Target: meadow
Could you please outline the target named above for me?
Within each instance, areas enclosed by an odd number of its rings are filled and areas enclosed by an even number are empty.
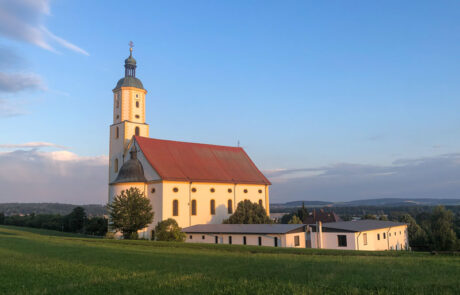
[[[233,294],[458,294],[460,289],[460,256],[450,255],[431,255],[427,253],[399,252],[368,252],[303,249],[286,249],[248,246],[191,244],[144,241],[123,241],[100,239],[50,231],[0,225],[0,294]]]

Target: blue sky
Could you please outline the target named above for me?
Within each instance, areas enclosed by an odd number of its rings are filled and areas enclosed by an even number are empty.
[[[109,126],[112,118],[112,89],[123,74],[123,62],[128,54],[128,41],[134,41],[134,55],[138,62],[137,74],[148,91],[146,115],[151,137],[235,146],[238,140],[262,170],[274,179],[272,200],[313,199],[338,200],[371,197],[416,197],[429,191],[429,197],[459,197],[460,182],[449,188],[441,183],[431,184],[441,190],[420,190],[415,177],[411,193],[404,190],[408,181],[394,180],[401,190],[379,184],[362,191],[354,191],[353,181],[349,182],[347,197],[341,197],[343,187],[324,195],[319,191],[309,195],[315,177],[327,170],[339,167],[399,167],[408,160],[450,158],[457,164],[460,150],[460,66],[460,3],[455,1],[102,1],[0,1],[0,98],[0,151],[4,157],[18,151],[49,153],[65,151],[75,159],[103,159],[108,153]],[[26,143],[48,143],[56,146],[30,145]],[[0,182],[0,188],[10,186],[11,182]],[[277,183],[280,171],[286,172]],[[331,189],[329,182],[323,191]]]

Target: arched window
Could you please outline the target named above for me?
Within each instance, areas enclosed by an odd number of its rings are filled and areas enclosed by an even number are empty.
[[[136,127],[135,130],[135,135],[138,136],[139,136],[140,132],[140,131],[139,127]]]
[[[136,108],[139,108],[139,101],[136,101]]]
[[[173,200],[173,216],[178,216],[178,200]]]
[[[196,200],[192,200],[191,205],[191,215],[195,216],[197,213],[197,202]]]
[[[228,190],[228,193],[232,193],[232,189],[230,187]]]
[[[258,202],[260,206],[263,206],[263,202],[262,199],[258,199],[260,200]]]
[[[116,138],[119,138],[119,128],[117,125],[116,130],[116,135],[115,133]]]
[[[117,157],[114,161],[114,172],[118,172],[118,159]]]
[[[228,201],[228,214],[232,214],[233,212],[232,200],[230,198]]]
[[[213,198],[210,202],[210,211],[211,215],[215,215],[215,201]]]

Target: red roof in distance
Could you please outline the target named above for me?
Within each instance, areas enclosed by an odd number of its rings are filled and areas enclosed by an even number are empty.
[[[235,183],[271,185],[270,181],[262,174],[243,149],[239,147],[233,147],[194,143],[164,140],[135,136],[135,139],[147,160],[160,176],[162,180],[177,181],[206,182]]]

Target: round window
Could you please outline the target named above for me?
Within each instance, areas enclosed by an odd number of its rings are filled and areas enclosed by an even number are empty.
[[[155,188],[152,188],[151,191],[151,193],[155,193]]]
[[[173,192],[177,193],[179,189],[176,187],[174,187],[173,190]]]
[[[211,193],[214,193],[215,191],[214,187],[213,189],[212,187],[210,190]]]
[[[248,193],[248,190],[246,189],[244,189],[244,193]]]
[[[191,190],[194,194],[197,190],[196,188],[192,188]]]

